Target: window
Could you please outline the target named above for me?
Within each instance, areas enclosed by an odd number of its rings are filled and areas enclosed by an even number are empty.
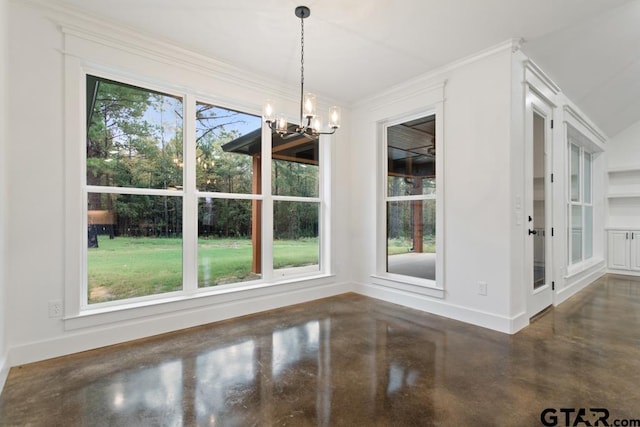
[[[198,287],[208,287],[225,284],[261,279],[261,236],[260,232],[261,204],[261,118],[255,116],[215,106],[207,103],[196,102],[196,150],[195,154],[196,186],[198,198]]]
[[[431,115],[386,127],[385,139],[386,143],[387,182],[386,189],[386,247],[387,273],[434,281],[436,280],[436,192],[436,115]]]
[[[87,82],[86,189],[86,214],[88,231],[86,303],[90,304],[177,291],[182,289],[183,251],[182,245],[183,215],[183,99],[176,96],[131,86],[88,75]]]
[[[567,216],[568,225],[567,229],[568,253],[568,265],[576,264],[593,257],[593,214],[592,191],[592,154],[574,140],[570,131],[568,144],[569,160],[569,180]]]
[[[320,264],[320,246],[319,242],[320,220],[320,189],[319,172],[320,160],[318,140],[310,140],[304,136],[285,139],[276,134],[272,136],[272,167],[273,221],[273,265],[275,274],[281,276],[318,271]]]
[[[284,140],[274,133],[267,149],[263,147],[262,121],[260,117],[196,99],[193,94],[178,94],[144,88],[87,74],[85,185],[84,189],[86,212],[85,279],[80,307],[86,307],[189,293],[221,286],[234,286],[292,274],[316,274],[322,271],[320,258],[322,210],[319,143],[304,137]]]

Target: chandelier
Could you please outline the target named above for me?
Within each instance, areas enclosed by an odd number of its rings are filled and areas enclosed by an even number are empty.
[[[310,9],[305,6],[298,6],[295,10],[295,15],[300,18],[301,26],[301,60],[300,103],[300,124],[294,128],[289,128],[287,118],[282,114],[276,115],[273,102],[268,99],[263,106],[263,119],[272,130],[276,132],[284,138],[287,138],[304,135],[314,138],[320,135],[324,135],[333,134],[340,126],[340,108],[336,106],[332,106],[329,111],[328,131],[323,131],[323,126],[321,117],[316,113],[316,96],[312,93],[304,93],[304,19],[310,16]]]

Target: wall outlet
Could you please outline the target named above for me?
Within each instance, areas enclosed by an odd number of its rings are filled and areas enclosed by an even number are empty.
[[[62,301],[60,300],[51,300],[48,304],[48,313],[50,318],[57,318],[62,317]]]
[[[485,282],[479,281],[478,284],[478,294],[481,295],[486,296],[487,294],[487,283]]]

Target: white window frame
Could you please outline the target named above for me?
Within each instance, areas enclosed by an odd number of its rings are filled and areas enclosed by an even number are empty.
[[[377,124],[378,154],[378,187],[376,253],[376,272],[372,277],[373,283],[388,287],[434,297],[444,298],[444,249],[445,245],[444,222],[444,169],[445,147],[443,135],[444,122],[442,102],[438,102],[428,108],[380,120]],[[387,203],[401,200],[436,200],[436,279],[432,280],[396,274],[387,272]],[[436,195],[388,196],[387,186],[388,172],[388,162],[387,129],[392,126],[427,116],[435,116],[437,149],[436,160]]]
[[[566,192],[567,196],[566,200],[567,212],[566,218],[567,222],[567,264],[570,269],[578,265],[590,261],[594,256],[594,249],[593,244],[594,238],[594,194],[593,187],[594,153],[581,143],[579,139],[572,137],[572,131],[568,131],[567,138],[567,187]],[[581,259],[573,262],[573,216],[572,211],[575,206],[581,207],[581,224],[582,228],[581,245]],[[579,172],[578,176],[579,184],[579,195],[578,200],[572,200],[571,187],[572,166],[571,162],[572,146],[578,148],[579,158]],[[585,258],[586,250],[586,246],[585,207],[591,208],[592,218],[590,231],[591,235],[591,254],[589,258]],[[584,158],[588,155],[590,159],[590,177],[589,202],[585,201],[585,163]]]
[[[278,196],[271,196],[271,130],[262,123],[262,194],[237,194],[215,193],[215,198],[262,200],[262,278],[254,281],[198,288],[197,277],[197,199],[213,193],[198,191],[195,186],[195,120],[196,102],[205,102],[224,108],[261,116],[259,106],[218,100],[204,95],[198,90],[116,71],[111,68],[86,64],[78,57],[67,57],[65,64],[66,91],[65,95],[66,173],[65,181],[66,191],[65,221],[66,231],[66,279],[64,312],[66,329],[74,329],[108,323],[109,318],[87,319],[93,315],[126,311],[126,315],[117,319],[145,317],[154,306],[163,312],[175,311],[168,303],[196,306],[206,305],[206,297],[228,297],[229,293],[324,278],[331,275],[330,237],[330,166],[329,162],[332,139],[324,135],[319,142],[319,196],[313,198]],[[184,148],[183,190],[174,190],[87,186],[86,180],[86,87],[87,75],[94,76],[179,97],[183,100],[183,127]],[[153,195],[164,195],[183,198],[183,290],[101,303],[88,304],[87,261],[87,193],[96,191],[106,193]],[[275,200],[313,202],[319,204],[319,267],[318,271],[275,277],[273,267],[273,204]],[[193,299],[204,299],[194,303]]]

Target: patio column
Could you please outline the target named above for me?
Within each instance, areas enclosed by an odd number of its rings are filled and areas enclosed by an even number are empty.
[[[252,269],[252,273],[261,274],[261,250],[262,238],[261,227],[262,223],[261,216],[261,200],[252,200],[252,250],[253,254]],[[261,194],[262,179],[261,159],[260,155],[253,155],[252,170],[252,194]]]
[[[412,219],[413,225],[413,253],[423,253],[423,200],[414,200],[413,205]],[[422,194],[422,177],[414,176],[413,179],[413,194],[416,195]]]

